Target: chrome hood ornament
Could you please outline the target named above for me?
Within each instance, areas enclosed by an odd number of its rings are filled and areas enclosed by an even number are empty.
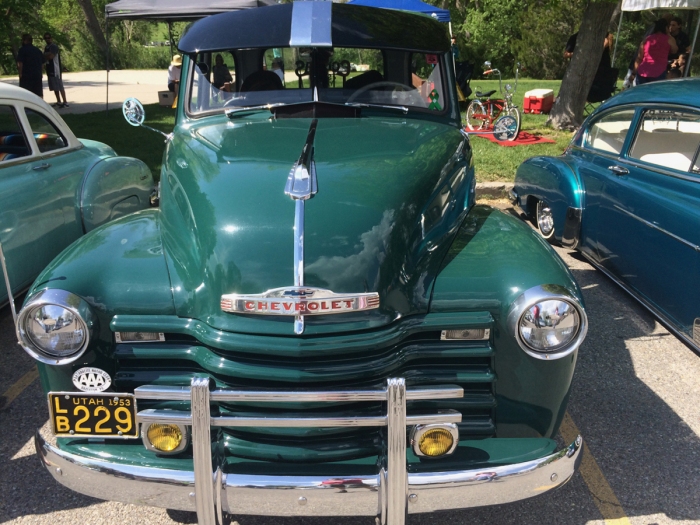
[[[345,313],[378,308],[380,303],[378,293],[337,294],[329,290],[304,286],[304,233],[305,201],[311,199],[318,191],[316,170],[313,158],[315,136],[318,120],[314,119],[311,123],[307,137],[300,156],[293,166],[286,181],[285,194],[290,196],[295,202],[294,243],[294,286],[269,290],[261,294],[226,294],[221,296],[221,308],[224,312],[267,315],[295,316],[294,332],[301,335],[304,330],[304,316],[309,315],[321,315]]]

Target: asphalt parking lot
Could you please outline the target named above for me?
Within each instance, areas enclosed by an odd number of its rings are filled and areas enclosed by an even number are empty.
[[[572,251],[557,249],[582,287],[590,323],[588,337],[580,350],[566,421],[562,428],[562,441],[570,441],[579,430],[586,440],[586,453],[580,471],[560,491],[505,506],[409,517],[409,525],[486,523],[522,525],[533,524],[700,524],[700,358],[666,331],[644,309]],[[47,409],[32,359],[21,350],[14,339],[12,317],[8,306],[0,310],[0,392],[4,397],[0,402],[0,522],[13,524],[160,525],[196,523],[195,514],[98,501],[72,492],[57,484],[34,456],[32,438],[37,427],[47,436]],[[372,524],[374,520],[322,518],[275,519],[242,516],[234,518],[242,525],[341,525]]]

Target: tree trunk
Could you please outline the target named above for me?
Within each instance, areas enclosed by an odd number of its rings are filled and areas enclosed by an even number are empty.
[[[583,113],[587,97],[593,82],[603,51],[603,43],[607,34],[612,15],[616,8],[616,3],[608,0],[590,0],[583,15],[583,19],[580,27],[574,52],[561,84],[559,95],[551,111],[547,124],[557,129],[566,129],[571,130],[579,127],[583,121]]]
[[[106,39],[95,13],[91,0],[77,0],[84,13],[88,29],[95,42],[104,55],[107,51],[107,46]]]

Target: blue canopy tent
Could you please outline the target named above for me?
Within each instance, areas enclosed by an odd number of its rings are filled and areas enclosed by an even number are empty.
[[[450,14],[448,10],[442,9],[425,3],[418,0],[349,0],[348,3],[358,5],[380,8],[410,11],[428,14],[429,15],[441,22],[450,23]]]

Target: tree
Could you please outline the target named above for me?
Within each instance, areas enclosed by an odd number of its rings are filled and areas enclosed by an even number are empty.
[[[583,120],[583,113],[587,96],[589,92],[603,52],[603,43],[609,28],[612,16],[616,8],[616,3],[609,0],[589,0],[579,31],[573,56],[562,81],[559,94],[550,114],[547,124],[557,129],[574,129],[579,127]]]
[[[92,4],[91,0],[77,0],[77,1],[84,13],[85,17],[86,25],[94,41],[102,52],[102,53],[106,55],[107,47],[106,39],[96,15]]]

